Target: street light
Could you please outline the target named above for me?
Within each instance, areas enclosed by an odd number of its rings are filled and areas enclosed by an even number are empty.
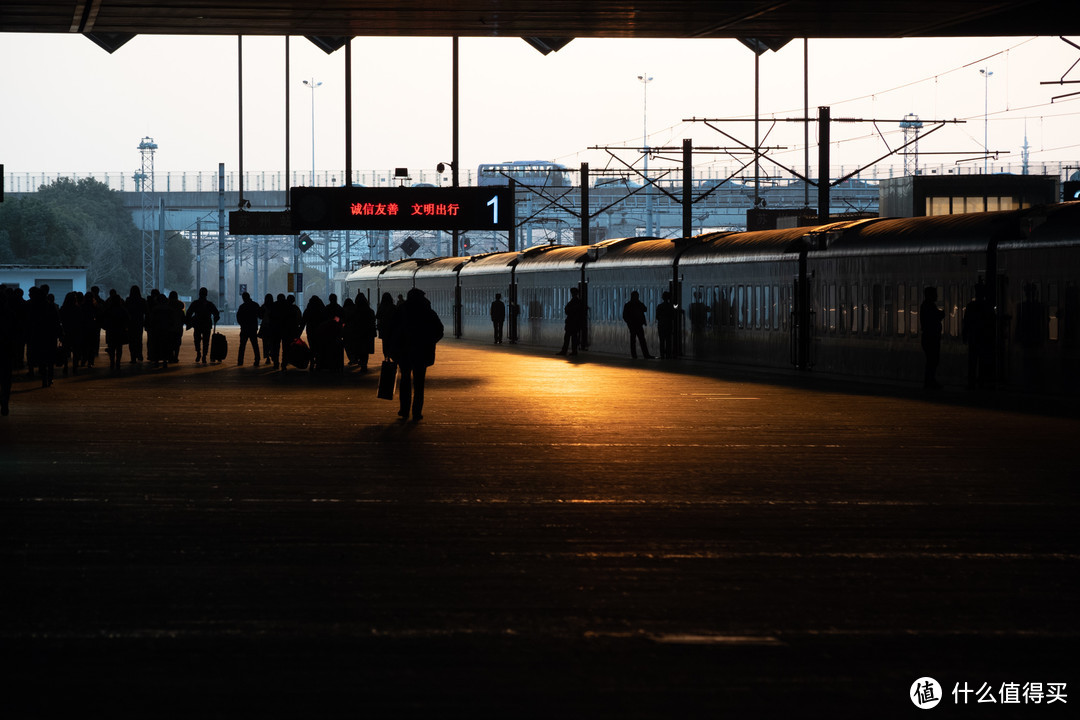
[[[985,69],[980,69],[980,73],[984,75],[984,153],[984,174],[988,173],[988,157],[989,153],[988,138],[988,81],[993,72]]]
[[[314,91],[323,84],[322,81],[309,80],[304,80],[303,84],[311,89],[311,123],[312,145],[312,162],[311,185],[313,188],[315,184],[315,148]]]
[[[643,144],[644,162],[643,175],[645,186],[644,190],[646,202],[646,235],[651,237],[653,234],[652,219],[652,199],[649,185],[648,174],[648,155],[647,130],[647,84],[654,78],[644,73],[636,77],[643,85]]]

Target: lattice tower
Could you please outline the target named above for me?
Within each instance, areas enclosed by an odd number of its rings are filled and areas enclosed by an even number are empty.
[[[154,285],[155,272],[154,233],[154,218],[155,210],[153,202],[154,184],[154,154],[158,146],[151,137],[143,137],[138,147],[141,158],[140,170],[135,174],[136,187],[140,192],[142,243],[143,270],[142,275],[142,290],[145,295]]]
[[[904,176],[913,176],[918,174],[918,137],[923,124],[915,114],[909,112],[899,124],[904,133]]]

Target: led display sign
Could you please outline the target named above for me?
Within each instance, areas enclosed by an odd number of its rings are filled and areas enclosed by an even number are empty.
[[[306,230],[512,230],[514,226],[514,204],[512,191],[508,187],[408,188],[366,188],[358,187],[324,188],[295,187],[291,189],[291,221],[294,234]]]

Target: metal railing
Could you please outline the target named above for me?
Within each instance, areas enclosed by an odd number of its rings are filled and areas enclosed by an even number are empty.
[[[135,172],[47,172],[10,170],[3,175],[4,193],[31,193],[63,177],[76,181],[91,177],[118,192],[138,192],[143,190]],[[244,191],[283,191],[288,187],[312,186],[319,187],[339,187],[343,185],[344,171],[321,171],[314,173],[297,170],[291,172],[287,183],[284,171],[248,171],[244,173]],[[218,170],[160,172],[154,173],[152,180],[146,178],[147,189],[156,192],[217,192]],[[394,169],[353,171],[353,184],[369,187],[393,187],[401,184],[447,186],[451,183],[449,173],[438,173],[435,169],[414,171],[406,178],[397,177]],[[1069,161],[1031,163],[1025,168],[1021,163],[993,163],[984,169],[989,174],[1023,174],[1060,177],[1063,181],[1080,169],[1080,159]],[[711,164],[694,168],[695,181],[723,180],[732,177],[741,182],[753,181],[752,171],[736,172],[736,168]],[[940,164],[920,166],[918,174],[929,176],[951,176],[985,174],[980,164]],[[875,165],[855,175],[852,179],[872,183],[888,178],[904,176],[903,165]],[[666,172],[666,176],[656,181],[659,185],[682,185],[681,168],[653,168],[649,175],[656,179]],[[763,184],[786,184],[795,180],[792,176],[772,174],[761,178]],[[226,192],[239,191],[239,173],[226,172]],[[461,172],[459,183],[464,186],[475,186],[476,170]],[[613,183],[612,175],[594,171],[593,185]],[[831,177],[843,177],[857,168],[841,165],[831,169]],[[641,178],[626,170],[620,172],[631,183],[640,184]],[[570,177],[576,179],[575,167],[568,167]]]

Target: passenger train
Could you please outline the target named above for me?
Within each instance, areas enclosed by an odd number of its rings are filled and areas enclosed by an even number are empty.
[[[1077,393],[1080,378],[1080,201],[1020,210],[917,218],[849,220],[811,227],[749,232],[720,232],[680,239],[630,238],[609,240],[589,246],[547,246],[468,257],[399,260],[365,266],[347,276],[344,291],[350,296],[363,292],[374,307],[383,293],[402,296],[413,286],[423,289],[447,327],[447,335],[480,341],[491,340],[490,304],[497,292],[508,302],[506,338],[524,345],[557,348],[562,344],[565,305],[572,287],[579,287],[589,309],[583,344],[591,351],[627,354],[630,339],[620,311],[635,289],[649,309],[648,343],[658,348],[654,310],[667,290],[679,308],[675,350],[680,357],[774,370],[800,369],[877,380],[922,382],[924,356],[920,343],[919,311],[925,287],[937,288],[937,303],[945,313],[938,380],[950,386],[968,384],[968,354],[963,337],[963,315],[978,283],[983,285],[996,314],[991,368],[993,383],[1037,391]],[[1034,331],[1017,332],[1022,317],[1033,323]]]

